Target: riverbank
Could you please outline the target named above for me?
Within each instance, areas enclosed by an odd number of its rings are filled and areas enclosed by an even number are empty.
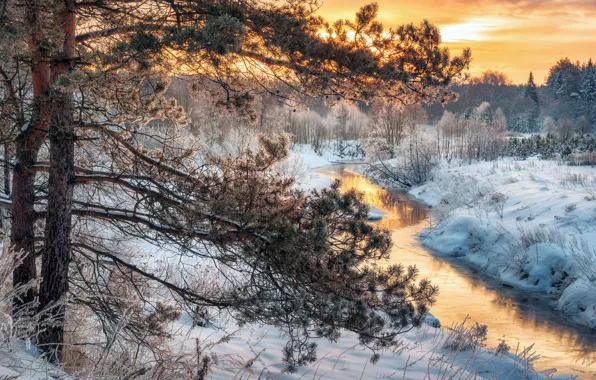
[[[447,164],[435,171],[434,180],[408,191],[410,195],[432,207],[433,224],[420,234],[422,244],[439,254],[461,257],[488,275],[498,278],[504,284],[531,292],[536,292],[552,297],[554,307],[573,322],[596,329],[596,226],[593,221],[596,214],[596,168],[560,166],[557,162],[532,160],[522,161],[505,159],[492,163],[479,163],[467,165],[457,163]]]

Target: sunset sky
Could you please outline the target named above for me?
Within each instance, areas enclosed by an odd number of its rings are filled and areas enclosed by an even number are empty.
[[[426,18],[441,28],[444,41],[454,54],[467,46],[472,48],[473,61],[470,72],[473,76],[487,69],[503,71],[516,83],[526,82],[530,70],[534,72],[537,82],[543,83],[550,67],[558,60],[566,56],[573,60],[587,61],[592,55],[596,60],[596,0],[377,0],[380,6],[379,18],[386,27],[413,22],[417,23]],[[359,7],[373,0],[324,0],[320,13],[329,20],[340,18],[352,18]]]

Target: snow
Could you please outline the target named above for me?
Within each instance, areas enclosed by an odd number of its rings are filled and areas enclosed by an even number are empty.
[[[25,341],[5,341],[0,344],[0,379],[31,380],[54,379],[60,379],[65,380],[73,378],[65,373],[60,369],[52,365],[40,358],[35,356],[35,348],[29,348]]]
[[[407,332],[400,337],[400,347],[393,352],[383,352],[377,364],[370,363],[372,353],[358,345],[358,339],[352,334],[346,334],[335,343],[324,340],[318,340],[318,359],[314,364],[299,368],[295,374],[286,373],[281,358],[281,352],[287,340],[274,328],[265,326],[250,326],[239,331],[224,344],[215,344],[208,350],[209,354],[217,358],[218,365],[213,368],[213,379],[245,378],[286,379],[302,379],[306,378],[329,379],[337,378],[346,379],[424,379],[456,378],[521,379],[547,379],[548,375],[531,371],[531,359],[528,354],[525,359],[512,354],[497,354],[495,350],[488,350],[477,346],[469,351],[455,351],[444,346],[450,333],[447,329],[439,328],[440,322],[429,314],[423,327]],[[179,343],[193,349],[197,338],[207,346],[222,339],[227,333],[210,327],[195,327]],[[558,379],[570,379],[570,376],[558,375]],[[228,331],[236,330],[229,325]]]
[[[369,212],[368,219],[368,221],[374,222],[372,221],[379,221],[383,219],[383,213],[377,212]]]
[[[433,181],[410,190],[409,194],[432,207],[436,223],[421,234],[421,243],[438,254],[464,257],[469,262],[505,284],[551,297],[555,300],[554,306],[568,317],[577,323],[596,328],[596,270],[593,265],[596,254],[596,226],[593,222],[596,215],[596,169],[589,167],[567,167],[553,161],[503,159],[494,163],[486,162],[467,165],[459,162],[445,163],[437,169]]]

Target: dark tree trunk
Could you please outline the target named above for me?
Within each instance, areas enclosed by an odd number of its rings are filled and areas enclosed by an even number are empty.
[[[74,147],[73,113],[70,107],[72,97],[67,94],[60,94],[63,109],[53,112],[49,135],[50,145],[50,157],[48,207],[45,230],[45,245],[42,260],[42,282],[40,288],[40,310],[50,307],[49,311],[44,319],[52,319],[50,326],[45,326],[39,335],[39,345],[56,360],[60,360],[61,345],[63,341],[64,304],[55,307],[67,293],[68,286],[69,245],[71,226],[71,216],[74,175],[74,167],[73,163]]]
[[[27,20],[33,32],[31,36],[30,44],[33,57],[33,63],[31,71],[33,88],[34,106],[32,118],[28,126],[20,132],[17,138],[15,155],[16,163],[13,174],[12,193],[12,217],[11,240],[14,250],[25,254],[23,261],[13,272],[13,283],[15,287],[28,283],[36,278],[35,242],[35,224],[37,217],[34,207],[34,191],[35,173],[32,168],[36,161],[38,153],[45,139],[49,123],[49,101],[48,92],[50,81],[50,65],[43,47],[43,38],[39,35],[40,21],[40,11],[36,3],[27,3]],[[36,298],[36,289],[30,289],[23,296],[15,298],[13,302],[15,316],[21,311],[23,305],[31,304]],[[18,125],[19,131],[26,125]]]
[[[69,249],[71,226],[71,216],[74,179],[74,103],[73,94],[67,90],[56,90],[53,94],[53,101],[49,134],[50,148],[50,159],[47,214],[46,218],[44,251],[42,257],[42,282],[40,288],[40,310],[45,310],[43,319],[50,323],[42,325],[38,340],[39,346],[47,352],[51,360],[60,362],[64,335],[64,318],[65,306],[63,302],[68,289],[69,259]],[[55,67],[53,71],[54,80],[63,75],[68,75],[74,67],[75,21],[75,0],[65,0],[65,10],[61,15],[60,19],[65,38],[63,54],[54,57]]]
[[[4,191],[5,195],[9,196],[11,194],[11,190],[10,173],[11,172],[9,163],[12,157],[11,156],[10,147],[9,143],[5,143],[4,146],[4,162],[5,160],[4,169]]]
[[[17,163],[14,172],[12,190],[13,195],[12,202],[12,217],[11,242],[15,251],[25,253],[22,263],[13,270],[13,282],[15,286],[28,283],[36,278],[35,247],[35,232],[34,227],[37,217],[34,207],[34,188],[35,172],[31,170],[36,160],[39,147],[24,147],[34,142],[32,136],[22,136],[17,143],[16,159]],[[30,288],[25,294],[14,300],[15,313],[20,312],[22,306],[31,304],[36,298],[36,289]]]
[[[4,154],[3,161],[4,159],[3,170],[3,178],[4,186],[2,191],[6,196],[10,196],[10,168],[9,164],[10,160],[9,143],[5,141],[3,145],[4,149]],[[5,100],[0,111],[0,115],[4,115],[5,111],[5,104],[13,98],[10,95],[8,89],[5,96]],[[4,225],[5,212],[4,208],[0,208],[0,228],[3,229]]]

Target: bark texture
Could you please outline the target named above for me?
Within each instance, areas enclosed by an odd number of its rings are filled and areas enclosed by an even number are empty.
[[[40,31],[40,11],[37,3],[27,3],[27,20],[32,30],[30,45],[32,49],[33,63],[31,69],[34,99],[32,120],[26,125],[19,126],[21,130],[17,138],[15,155],[16,165],[13,173],[12,194],[12,218],[11,241],[14,250],[25,254],[22,263],[16,267],[13,273],[13,286],[17,286],[28,283],[36,278],[35,241],[35,224],[37,217],[34,206],[35,200],[35,173],[32,168],[37,159],[38,153],[46,137],[49,124],[49,89],[51,73],[49,58],[43,47],[43,38]],[[36,292],[33,288],[28,290],[26,294],[13,300],[15,314],[19,313],[23,305],[31,304],[36,299]]]
[[[38,339],[38,345],[47,352],[51,360],[60,361],[64,336],[64,320],[65,304],[64,299],[68,290],[68,275],[72,201],[74,182],[74,100],[72,92],[67,89],[55,88],[52,94],[51,123],[49,131],[50,155],[48,205],[45,229],[45,242],[42,260],[42,282],[40,286],[40,310],[44,311],[44,320],[49,323],[43,324]],[[63,52],[54,58],[53,82],[63,75],[69,75],[74,68],[75,22],[75,0],[65,0],[65,7],[60,16],[61,26],[65,36]]]

